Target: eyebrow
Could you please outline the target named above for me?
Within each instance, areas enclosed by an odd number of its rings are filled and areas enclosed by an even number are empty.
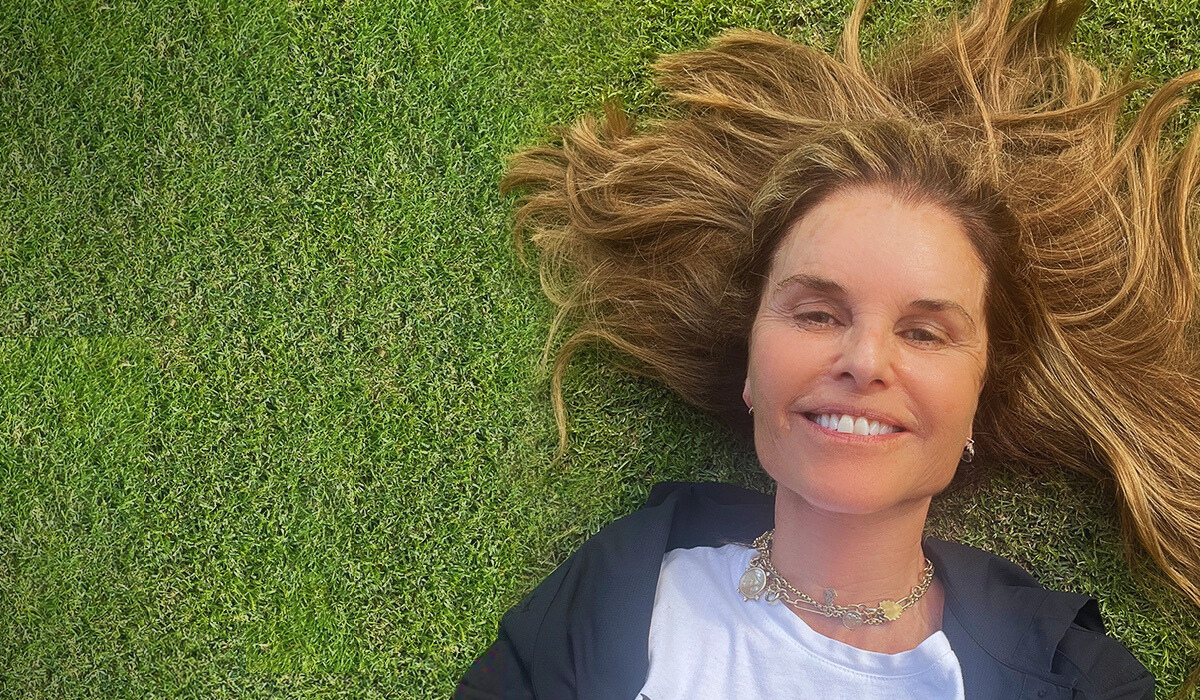
[[[798,273],[787,278],[777,284],[777,289],[781,290],[797,285],[806,287],[816,292],[836,297],[843,297],[847,295],[845,288],[833,280],[808,273]],[[969,326],[969,330],[973,335],[977,330],[977,325],[970,313],[961,305],[954,301],[942,299],[918,299],[910,303],[910,307],[930,312],[937,313],[949,311],[962,316]]]
[[[833,296],[846,296],[846,291],[840,284],[830,279],[806,273],[797,273],[778,283],[776,288],[780,290],[797,285],[809,288],[817,292]]]

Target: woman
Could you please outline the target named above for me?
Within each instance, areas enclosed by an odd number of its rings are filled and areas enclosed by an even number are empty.
[[[1120,141],[1115,127],[1129,84],[1105,85],[1094,67],[1062,50],[1080,6],[1051,2],[1010,26],[1008,1],[985,0],[967,20],[919,35],[864,68],[856,37],[867,3],[860,1],[847,24],[839,59],[757,32],[731,32],[703,50],[661,58],[658,78],[674,99],[672,116],[636,133],[625,116],[610,108],[601,127],[586,119],[563,133],[562,143],[518,155],[505,186],[529,191],[517,218],[540,249],[544,286],[574,330],[558,353],[553,387],[562,430],[561,377],[574,351],[588,342],[608,342],[633,359],[628,369],[653,376],[753,439],[760,462],[778,486],[774,498],[718,485],[665,485],[655,490],[646,508],[605,528],[506,616],[497,641],[463,678],[460,697],[708,697],[791,696],[1153,698],[1153,680],[1128,652],[1104,634],[1094,601],[1046,591],[1016,566],[980,551],[922,538],[929,501],[975,456],[1080,469],[1116,482],[1126,530],[1193,601],[1200,602],[1200,474],[1192,465],[1200,440],[1191,420],[1200,407],[1196,344],[1194,211],[1198,140],[1173,154],[1160,152],[1160,134],[1181,90],[1200,79],[1191,73],[1159,90]]]

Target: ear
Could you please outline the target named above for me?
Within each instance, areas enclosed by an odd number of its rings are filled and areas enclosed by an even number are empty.
[[[747,377],[744,383],[743,393],[742,394],[743,400],[748,409],[753,408],[753,402],[752,397],[749,377]]]

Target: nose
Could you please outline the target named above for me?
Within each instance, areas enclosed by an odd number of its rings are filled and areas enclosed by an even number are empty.
[[[863,390],[873,387],[886,387],[892,383],[894,375],[894,337],[889,328],[884,328],[879,325],[864,323],[851,327],[850,332],[843,334],[843,345],[839,356],[832,369],[837,378],[853,382],[856,387]]]

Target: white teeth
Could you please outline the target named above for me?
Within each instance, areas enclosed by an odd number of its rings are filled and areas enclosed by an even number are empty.
[[[898,427],[877,421],[846,414],[816,414],[813,419],[817,424],[826,429],[842,433],[861,435],[876,435],[887,434],[901,431]]]

